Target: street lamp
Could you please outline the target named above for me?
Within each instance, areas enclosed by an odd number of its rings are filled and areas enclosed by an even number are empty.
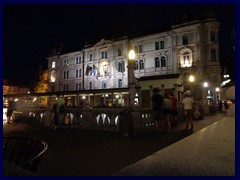
[[[208,83],[206,82],[204,82],[203,85],[203,87],[208,87]]]
[[[189,81],[191,84],[190,88],[191,92],[192,95],[194,91],[194,87],[192,87],[192,83],[195,81],[195,77],[192,75],[189,76]]]
[[[191,83],[194,82],[195,78],[193,75],[190,75],[189,78],[189,80]]]
[[[128,79],[129,86],[130,90],[129,88],[130,107],[134,107],[134,102],[136,90],[135,87],[135,77],[134,73],[135,65],[135,55],[136,57],[134,50],[130,50],[128,56],[128,76],[129,74]]]
[[[204,114],[208,114],[208,106],[207,106],[204,104],[205,100],[204,102],[205,97],[204,88],[207,88],[208,87],[208,83],[206,82],[204,82],[202,88],[202,106],[204,110]]]
[[[220,91],[219,87],[216,87],[215,92],[216,90],[216,96],[217,104],[219,104],[220,99],[220,95],[219,91]]]

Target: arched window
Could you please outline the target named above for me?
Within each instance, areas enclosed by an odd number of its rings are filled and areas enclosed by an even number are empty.
[[[212,49],[211,52],[211,61],[216,61],[217,60],[216,57],[216,50]]]
[[[78,77],[78,73],[79,73],[78,69],[76,69],[76,77]]]
[[[180,55],[180,66],[183,68],[191,67],[193,62],[192,51],[192,50],[188,48],[185,48],[181,50]]]
[[[144,61],[142,60],[139,61],[140,70],[143,69],[144,69]]]
[[[160,61],[159,57],[156,57],[155,60],[155,68],[156,68],[160,67]]]
[[[81,83],[77,83],[75,84],[76,88],[76,92],[77,91],[81,90]]]
[[[118,72],[124,72],[124,62],[122,61],[123,62],[119,62],[118,65]]]
[[[188,52],[186,52],[183,54],[184,66],[185,67],[190,67],[190,56]]]
[[[135,64],[135,70],[138,70],[139,68],[138,63],[140,62],[136,61]]]
[[[161,58],[161,67],[166,67],[166,59],[163,55]]]

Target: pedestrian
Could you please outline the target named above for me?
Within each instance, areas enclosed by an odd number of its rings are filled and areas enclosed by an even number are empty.
[[[61,123],[61,119],[64,117],[62,117],[65,113],[65,106],[64,99],[63,99],[58,95],[56,100],[52,107],[52,109],[54,117],[54,122],[55,124],[54,129],[57,130],[58,130]]]
[[[170,93],[169,98],[171,101],[170,117],[170,119],[172,126],[173,127],[177,126],[177,100],[173,93]]]
[[[14,103],[13,99],[10,98],[8,103],[7,114],[7,123],[9,124],[13,122],[13,116],[12,118],[14,109]]]
[[[191,130],[193,130],[193,123],[192,119],[193,113],[193,106],[194,102],[191,96],[191,93],[188,92],[182,102],[183,106],[185,119],[186,121],[186,129],[188,129],[190,123],[191,127]]]
[[[163,98],[160,94],[160,92],[159,88],[153,88],[152,93],[153,91],[153,95],[151,99],[152,103],[152,116],[153,118],[156,131],[159,132],[161,130],[162,126],[161,122],[162,120],[162,108]]]
[[[220,99],[219,103],[219,107],[218,105],[219,112],[222,112],[222,107],[223,109],[222,105],[222,101]]]
[[[163,116],[164,122],[167,126],[167,132],[170,132],[171,130],[170,114],[171,104],[171,100],[169,99],[169,95],[166,93],[165,93],[163,101],[163,109],[162,107],[163,111]]]

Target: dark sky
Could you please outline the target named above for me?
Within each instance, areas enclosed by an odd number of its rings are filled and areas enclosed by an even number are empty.
[[[16,85],[33,85],[33,82],[37,80],[38,71],[40,66],[44,69],[47,69],[47,62],[46,58],[57,43],[64,43],[64,52],[69,52],[77,50],[81,50],[86,43],[95,43],[104,38],[110,39],[126,35],[131,36],[135,36],[164,31],[173,24],[182,20],[182,14],[187,14],[189,20],[204,16],[205,12],[209,10],[213,11],[221,23],[220,36],[220,55],[221,61],[225,61],[232,66],[235,62],[232,58],[232,47],[234,43],[235,13],[235,5],[208,5],[165,5],[158,4],[148,5],[108,5],[104,4],[92,5],[55,5],[20,5],[3,5],[3,34],[4,39],[3,46],[4,50],[3,69],[3,78]]]

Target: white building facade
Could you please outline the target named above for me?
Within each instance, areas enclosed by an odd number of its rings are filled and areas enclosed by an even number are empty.
[[[205,99],[209,97],[211,101],[215,101],[215,97],[214,88],[220,85],[220,74],[221,70],[219,60],[219,50],[218,33],[220,25],[215,18],[194,21],[187,23],[172,26],[171,30],[158,33],[130,39],[126,37],[121,39],[109,40],[103,39],[97,43],[75,52],[70,52],[66,54],[56,54],[47,58],[48,62],[49,82],[49,92],[64,92],[83,93],[99,90],[106,92],[112,89],[112,96],[114,90],[129,88],[128,55],[129,50],[133,48],[136,54],[134,72],[138,89],[138,102],[141,107],[150,107],[151,88],[157,87],[168,93],[172,92],[180,99],[182,98],[181,93],[186,90],[191,90],[195,99]],[[209,83],[207,94],[204,94],[204,89],[202,85],[205,81]],[[195,81],[190,83],[188,79],[191,74],[195,77]],[[95,106],[94,98],[91,100]],[[142,99],[148,101],[143,103]],[[126,102],[127,98],[123,98]]]

